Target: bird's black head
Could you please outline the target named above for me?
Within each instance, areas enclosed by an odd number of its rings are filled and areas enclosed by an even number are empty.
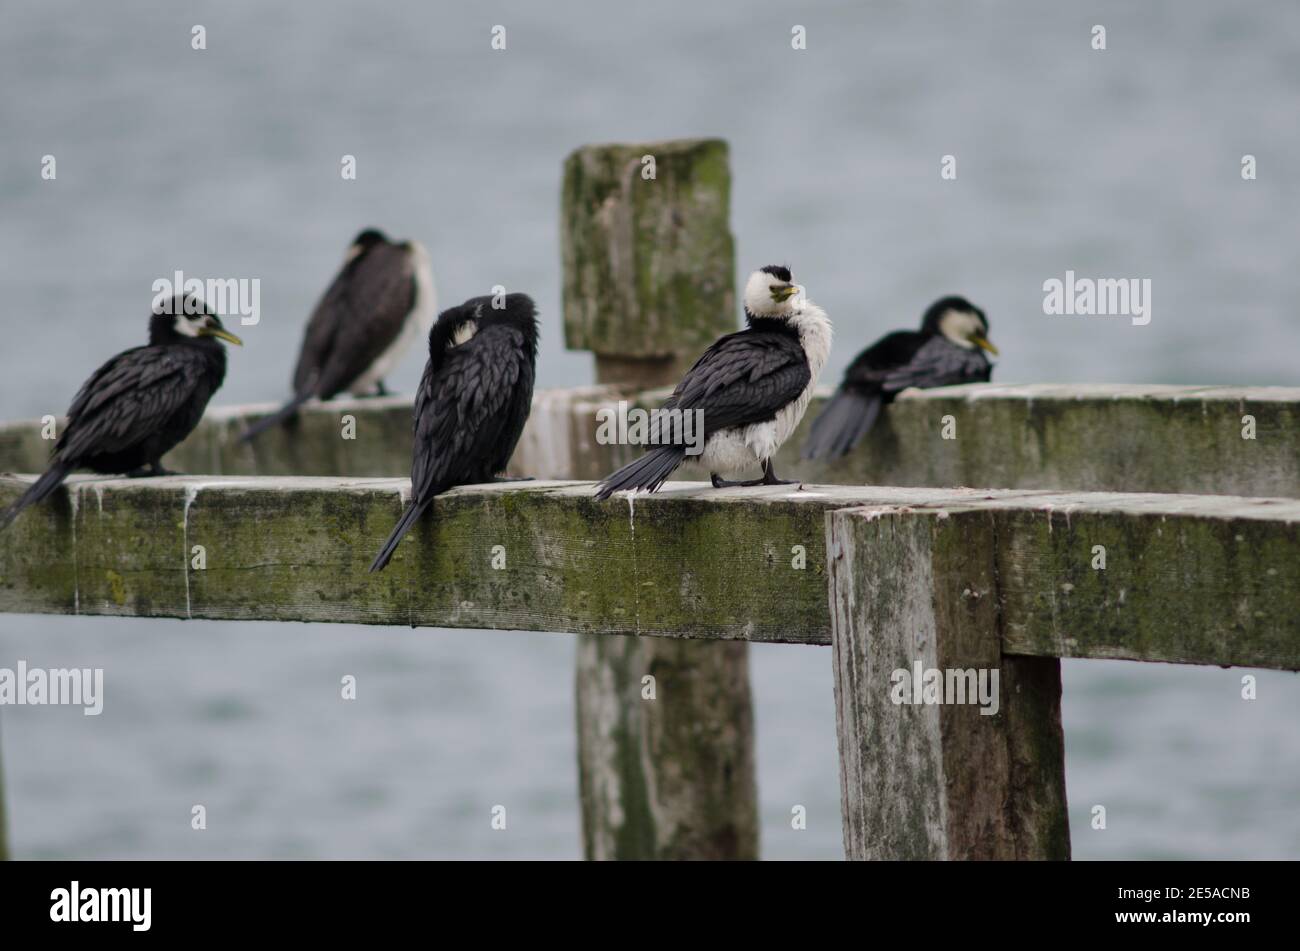
[[[358,247],[362,249],[367,249],[378,244],[386,243],[388,239],[383,232],[377,229],[366,229],[359,233],[352,243],[354,247]]]
[[[536,307],[532,298],[525,293],[486,295],[469,299],[462,304],[441,312],[430,333],[430,355],[438,361],[448,348],[466,343],[485,327],[500,324],[511,326],[523,334],[525,346],[531,355],[535,354],[539,332]]]
[[[242,340],[225,329],[216,313],[193,293],[155,302],[150,320],[150,344],[183,343],[220,347],[218,341],[222,340],[242,346]]]
[[[951,295],[935,301],[927,310],[922,321],[921,332],[928,335],[942,335],[955,344],[966,349],[981,348],[997,355],[997,350],[988,339],[988,321],[983,311],[961,296]]]

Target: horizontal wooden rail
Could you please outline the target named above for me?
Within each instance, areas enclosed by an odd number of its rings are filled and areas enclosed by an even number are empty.
[[[798,459],[799,448],[827,390],[814,402],[801,427],[778,456],[779,471],[815,482],[912,486],[962,485],[1054,490],[1171,492],[1269,497],[1300,497],[1300,388],[1145,385],[978,385],[906,392],[882,417],[862,445],[841,461],[813,462]],[[410,468],[410,400],[404,396],[357,400],[348,398],[306,407],[295,426],[268,431],[250,446],[235,442],[248,423],[274,409],[273,405],[213,407],[193,435],[167,459],[169,467],[192,473],[256,475],[406,476]],[[540,391],[512,469],[539,478],[599,478],[638,452],[633,447],[601,445],[596,438],[596,412],[617,402],[617,388],[588,387]],[[0,424],[0,471],[31,472],[43,469],[50,447],[38,420]],[[667,391],[626,396],[632,405],[655,406]],[[344,439],[342,417],[354,417],[353,439]]]
[[[858,508],[898,517],[957,518],[963,532],[943,536],[953,544],[985,546],[999,577],[997,621],[1004,653],[1056,657],[1092,657],[1298,669],[1300,656],[1300,501],[1225,497],[823,486],[715,490],[696,483],[670,483],[660,494],[596,502],[587,483],[520,483],[460,488],[448,494],[410,535],[387,572],[372,576],[365,570],[401,510],[406,481],[316,478],[183,477],[137,480],[77,478],[50,502],[29,510],[0,537],[0,611],[342,622],[626,634],[820,644],[830,643],[825,532],[827,512]],[[16,497],[27,479],[0,479],[0,506]],[[894,557],[887,548],[864,555],[869,564]]]

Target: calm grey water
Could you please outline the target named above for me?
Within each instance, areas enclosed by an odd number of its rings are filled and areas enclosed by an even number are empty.
[[[61,413],[78,384],[109,354],[141,341],[153,280],[172,274],[260,278],[262,323],[244,329],[220,403],[284,396],[303,320],[355,231],[372,224],[428,244],[444,304],[502,285],[532,292],[545,314],[541,386],[589,380],[590,357],[563,352],[558,324],[558,179],[563,156],[582,143],[715,134],[731,141],[739,268],[786,261],[838,325],[832,377],[876,334],[915,322],[932,297],[965,292],[989,311],[1002,380],[1296,384],[1300,135],[1300,7],[1293,3],[1053,3],[811,4],[760,3],[268,5],[223,3],[6,4],[0,12],[0,329],[0,417]],[[70,709],[5,708],[2,746],[14,849],[19,856],[426,856],[575,857],[578,853],[570,639],[556,635],[0,616],[0,665],[105,666],[109,697],[99,719]],[[1079,857],[1300,857],[1300,686],[1292,675],[1260,674],[1258,701],[1240,700],[1240,672],[1098,662],[1065,664],[1065,713],[1074,850]],[[813,648],[764,647],[753,650],[765,855],[835,858],[840,846],[829,653]],[[1041,284],[1065,273],[1153,280],[1152,323],[1043,317]],[[412,353],[389,382],[409,391],[423,358]],[[486,816],[495,803],[508,806],[509,831],[492,832]],[[337,699],[342,674],[359,677],[358,701]],[[189,830],[192,804],[208,806],[208,831]],[[807,831],[787,825],[793,803],[809,807]],[[958,180],[939,180],[941,155],[957,156]],[[1107,51],[1088,48],[1092,24],[1107,26]],[[341,155],[357,156],[358,180],[339,179]],[[1257,156],[1259,180],[1240,179],[1241,155]],[[488,48],[492,25],[507,26],[507,51]],[[1107,806],[1108,829],[1089,828],[1092,805]],[[207,51],[189,48],[193,24],[207,27]],[[790,50],[793,24],[807,27],[808,49]],[[57,180],[40,180],[43,155],[56,156]]]

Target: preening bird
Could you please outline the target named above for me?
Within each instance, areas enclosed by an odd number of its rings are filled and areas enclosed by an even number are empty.
[[[410,501],[370,568],[371,573],[384,569],[404,535],[439,494],[455,486],[496,481],[495,477],[506,469],[531,409],[538,335],[535,303],[527,294],[510,293],[494,308],[495,297],[475,297],[440,314],[429,335],[429,356],[414,402],[414,438]]]
[[[983,352],[999,353],[988,339],[988,323],[983,311],[958,295],[938,299],[926,312],[919,331],[893,331],[862,351],[849,367],[838,390],[813,423],[809,437],[803,449],[803,458],[839,457],[850,451],[870,431],[883,405],[891,403],[899,392],[910,387],[928,388],[989,380],[993,367]]]
[[[830,351],[832,324],[821,307],[799,298],[788,267],[767,266],[750,275],[743,294],[747,329],[722,337],[703,354],[664,403],[663,410],[701,411],[704,434],[703,452],[697,457],[688,457],[685,441],[656,446],[600,483],[596,497],[602,500],[621,490],[657,490],[683,462],[694,461],[709,471],[713,487],[792,483],[777,477],[771,459],[800,422]],[[757,464],[762,465],[763,477],[747,481],[727,481],[720,474],[736,473]],[[662,431],[654,438],[661,442],[673,434]]]
[[[296,414],[302,404],[313,397],[327,401],[345,390],[357,396],[385,394],[383,380],[415,340],[429,331],[437,307],[428,254],[418,242],[393,243],[377,230],[361,231],[349,248],[343,266],[316,307],[307,324],[293,378],[293,398],[278,411],[249,427],[239,438],[244,442]]]
[[[222,385],[226,369],[226,352],[221,340],[239,345],[243,341],[224,329],[218,316],[198,298],[191,295],[167,300],[167,312],[157,305],[150,319],[148,345],[128,349],[109,360],[86,381],[68,409],[66,424],[56,443],[49,468],[0,519],[0,528],[6,527],[26,507],[47,498],[75,469],[88,469],[96,473],[138,476],[170,474],[161,467],[161,457],[182,441],[197,425],[212,394]]]

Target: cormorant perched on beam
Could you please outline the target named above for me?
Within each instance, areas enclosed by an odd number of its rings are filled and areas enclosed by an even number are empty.
[[[218,316],[195,296],[173,297],[166,312],[151,314],[148,345],[125,350],[100,367],[82,387],[69,408],[66,425],[55,446],[49,468],[0,518],[0,530],[10,524],[25,507],[47,498],[75,469],[88,469],[99,474],[165,475],[160,458],[183,440],[197,425],[212,394],[222,385],[226,369],[226,355],[222,340],[239,345],[243,341],[224,329]]]
[[[439,494],[457,485],[491,482],[506,469],[531,409],[538,335],[535,303],[526,293],[510,293],[495,307],[493,297],[477,297],[441,313],[429,335],[429,356],[415,399],[411,497],[403,514],[371,566],[371,573],[384,569],[404,535]]]
[[[293,380],[294,397],[278,411],[250,426],[239,439],[245,442],[297,413],[298,408],[309,399],[329,400],[345,390],[357,396],[385,394],[383,380],[414,341],[429,330],[437,307],[428,252],[417,242],[393,243],[382,232],[373,229],[360,232],[349,249],[343,266],[319,302],[307,323]]]
[[[839,457],[849,452],[872,427],[882,406],[892,402],[899,392],[909,387],[928,388],[974,382],[988,382],[993,366],[982,351],[999,353],[988,339],[988,323],[984,313],[963,297],[949,296],[934,302],[925,314],[919,331],[893,331],[860,353],[847,370],[842,384],[814,422],[802,453],[804,458]]]
[[[684,442],[658,446],[601,481],[595,498],[604,499],[621,490],[657,490],[683,462],[694,461],[708,470],[714,487],[791,483],[776,477],[772,457],[801,421],[830,350],[832,329],[825,311],[809,301],[800,301],[788,267],[768,266],[751,274],[743,297],[748,328],[720,338],[701,356],[661,409],[701,413],[705,436],[701,455],[689,459]],[[736,482],[722,479],[720,473],[734,473],[758,463],[762,466],[763,478]],[[664,442],[662,429],[653,439]]]

